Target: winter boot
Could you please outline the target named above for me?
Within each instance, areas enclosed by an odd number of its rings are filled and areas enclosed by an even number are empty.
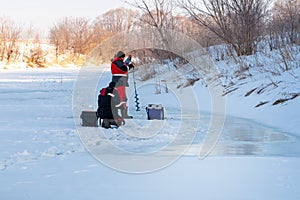
[[[133,117],[134,116],[129,116],[128,113],[128,107],[127,106],[121,110],[122,118],[127,119],[132,119]]]
[[[117,126],[118,126],[115,120],[114,119],[110,119],[112,120],[109,120],[110,125]]]
[[[109,119],[103,119],[102,123],[102,127],[107,129],[112,127],[110,125]]]

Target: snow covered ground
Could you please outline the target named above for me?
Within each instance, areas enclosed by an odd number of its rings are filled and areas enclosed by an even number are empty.
[[[8,200],[15,199],[238,199],[299,199],[300,177],[299,167],[300,163],[300,126],[298,109],[300,105],[299,97],[285,104],[276,106],[267,105],[260,108],[255,108],[256,103],[262,96],[240,97],[253,87],[249,84],[235,93],[226,97],[226,119],[221,136],[216,146],[208,157],[199,159],[201,144],[204,140],[211,119],[210,108],[211,100],[206,88],[198,81],[193,87],[200,110],[199,124],[196,125],[198,117],[197,109],[191,111],[187,105],[187,115],[182,115],[181,103],[187,103],[187,99],[180,100],[177,96],[188,94],[186,89],[155,95],[155,82],[138,83],[140,100],[142,111],[135,113],[133,93],[129,99],[130,113],[136,118],[119,129],[105,130],[99,127],[91,128],[83,128],[78,125],[79,116],[74,107],[74,86],[77,80],[78,69],[56,69],[0,70],[0,104],[1,108],[0,119],[0,199]],[[145,106],[149,103],[162,103],[166,110],[166,120],[162,123],[158,121],[150,122],[146,120]],[[109,73],[100,71],[101,77],[97,90],[106,85],[110,78]],[[76,110],[96,108],[96,93],[90,104],[85,104]],[[177,129],[186,123],[192,129]],[[126,154],[118,154],[110,147],[117,147],[121,152]],[[137,169],[138,174],[131,173],[133,169]],[[161,127],[160,131],[154,130],[157,126]],[[143,129],[149,130],[144,134]],[[157,165],[153,165],[153,158]],[[96,151],[100,151],[100,157]]]

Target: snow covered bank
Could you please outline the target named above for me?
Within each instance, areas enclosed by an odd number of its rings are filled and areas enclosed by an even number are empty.
[[[297,109],[300,105],[300,67],[299,47],[295,47],[293,57],[287,61],[289,65],[289,69],[285,68],[284,62],[278,52],[260,52],[254,55],[234,58],[231,56],[227,56],[221,58],[220,54],[227,54],[222,51],[223,46],[218,46],[210,52],[215,65],[218,70],[218,74],[213,79],[219,80],[222,85],[224,91],[222,97],[226,96],[226,115],[239,117],[248,119],[285,131],[295,134],[300,135],[300,125],[299,113]],[[164,94],[164,90],[165,85],[175,84],[180,90],[184,90],[184,87],[192,85],[199,102],[199,106],[202,111],[212,112],[212,98],[204,78],[210,74],[203,74],[201,63],[202,58],[196,58],[200,66],[194,66],[187,64],[182,65],[168,61],[164,62],[168,64],[157,64],[150,67],[143,66],[136,71],[138,79],[143,80],[140,84],[148,81],[154,83]],[[145,77],[149,78],[144,82]]]
[[[298,110],[300,107],[300,98],[295,98],[294,100],[278,105],[274,105],[270,104],[259,107],[255,107],[259,101],[265,100],[276,99],[277,95],[276,94],[272,95],[273,94],[261,95],[253,94],[249,97],[245,97],[245,95],[249,90],[247,89],[252,88],[257,86],[253,83],[232,93],[226,96],[226,115],[233,116],[252,120],[262,124],[267,125],[276,129],[294,134],[300,135],[300,114]],[[196,83],[194,88],[199,99],[199,103],[201,108],[203,108],[203,111],[211,111],[210,95],[205,87],[200,83]]]
[[[300,46],[287,46],[283,49],[276,49],[271,51],[268,47],[268,45],[261,42],[260,47],[257,53],[253,55],[240,57],[232,57],[231,53],[227,52],[226,47],[222,46],[211,47],[209,50],[211,55],[221,74],[221,78],[225,88],[225,93],[227,97],[227,114],[251,119],[264,124],[295,134],[300,135],[300,125],[298,108],[300,107]]]

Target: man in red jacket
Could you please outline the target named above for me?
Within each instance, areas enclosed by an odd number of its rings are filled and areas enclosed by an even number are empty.
[[[126,87],[128,87],[129,86],[128,81],[128,71],[133,68],[134,68],[133,64],[131,62],[131,56],[130,54],[124,63],[125,53],[121,51],[119,51],[115,56],[115,57],[112,61],[111,65],[112,81],[116,83],[116,88],[119,94],[121,102],[123,102],[124,108],[122,111],[122,117],[125,118],[131,118],[133,117],[128,115],[128,108],[126,104],[127,100],[126,91]]]

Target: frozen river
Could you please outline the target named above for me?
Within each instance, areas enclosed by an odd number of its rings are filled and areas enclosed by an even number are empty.
[[[76,127],[72,109],[72,99],[74,84],[77,77],[77,70],[52,69],[20,71],[0,71],[0,150],[0,199],[99,199],[99,195],[104,199],[285,199],[298,199],[299,176],[300,138],[296,135],[281,131],[250,120],[230,116],[226,116],[225,123],[220,136],[210,155],[201,162],[193,157],[199,155],[201,145],[205,138],[211,115],[205,112],[201,113],[199,121],[192,118],[181,118],[181,112],[176,105],[168,100],[163,102],[166,109],[166,120],[162,123],[158,121],[149,122],[143,109],[139,112],[135,112],[134,104],[130,104],[130,111],[136,118],[119,129],[105,130],[99,127],[85,129],[89,135],[86,141],[78,132],[82,127]],[[130,154],[143,155],[155,152],[163,152],[160,157],[164,159],[169,155],[176,156],[185,155],[171,166],[158,171],[137,176],[119,172],[103,166],[85,151],[81,141],[85,141],[87,149],[100,152],[112,159],[112,146]],[[195,129],[178,131],[181,123],[187,123],[189,128],[200,122]],[[146,92],[149,96],[149,90],[145,88],[139,91],[142,107],[145,100],[142,97]],[[179,139],[172,148],[167,149],[179,135]],[[127,163],[136,163],[136,158],[126,159]],[[154,127],[145,134],[140,134],[150,126]],[[109,80],[109,74],[106,74],[102,81]],[[121,163],[121,159],[115,160],[112,165]],[[154,125],[162,126],[161,130],[156,130]],[[181,148],[190,147],[183,154]],[[89,105],[88,109],[94,109],[96,105]],[[151,163],[142,163],[148,166]],[[154,131],[155,135],[150,132]]]
[[[61,153],[82,151],[82,147],[76,133],[72,111],[72,103],[73,87],[77,77],[77,70],[32,70],[32,71],[13,72],[0,72],[0,103],[1,107],[0,122],[1,127],[0,134],[0,138],[1,148],[6,149],[0,152],[0,163],[8,159],[17,153],[26,150],[38,154],[49,153]],[[268,127],[250,120],[229,116],[227,115],[223,129],[217,144],[210,155],[219,156],[238,156],[242,155],[251,156],[269,156],[300,157],[300,141],[299,136],[277,130],[271,127]],[[154,151],[167,145],[176,137],[178,126],[181,111],[171,103],[168,105],[164,105],[166,110],[166,124],[162,130],[162,133],[156,135],[156,137],[148,137],[138,141],[134,135],[126,136],[126,131],[122,131],[114,130],[110,132],[106,130],[103,133],[110,134],[107,138],[118,145],[132,152]],[[192,155],[196,151],[197,145],[201,144],[208,128],[209,121],[211,116],[207,113],[203,112],[201,115],[198,129],[193,136],[192,147],[195,146],[193,150],[187,152],[187,155]],[[146,114],[143,109],[139,112],[135,112],[133,103],[129,111],[136,117],[136,122],[128,122],[127,129],[134,123],[140,127],[136,132],[145,130],[142,127],[149,123],[146,119]],[[149,93],[149,89],[144,91],[140,91],[140,96],[143,96],[143,92]],[[198,123],[190,119],[188,123]]]

